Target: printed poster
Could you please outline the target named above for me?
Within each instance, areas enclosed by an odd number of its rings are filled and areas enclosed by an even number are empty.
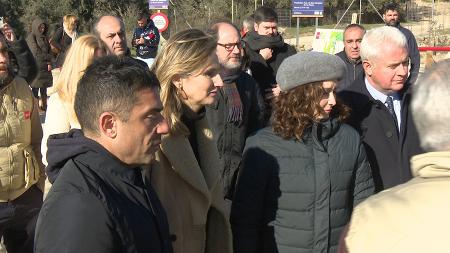
[[[343,36],[343,30],[341,29],[316,29],[314,36],[312,47],[313,47],[313,51],[329,53],[330,54],[335,54],[343,50],[344,49]]]

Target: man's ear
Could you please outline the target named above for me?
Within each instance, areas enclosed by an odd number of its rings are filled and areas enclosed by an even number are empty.
[[[258,25],[255,21],[254,26],[254,31],[258,31]]]
[[[369,76],[371,76],[373,72],[374,64],[367,60],[363,60],[362,65],[364,69],[365,74]]]
[[[110,112],[103,112],[100,116],[98,122],[98,126],[100,134],[114,139],[117,135],[117,119],[118,121],[117,115],[114,114]]]

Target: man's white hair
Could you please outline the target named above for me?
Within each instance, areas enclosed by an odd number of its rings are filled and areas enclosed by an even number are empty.
[[[411,104],[411,108],[414,120],[420,139],[422,147],[428,151],[450,151],[450,112],[448,102],[450,98],[450,87],[449,83],[450,77],[450,60],[446,60],[435,65],[424,74],[418,81],[413,90],[413,95]]]
[[[385,47],[389,47],[396,46],[400,48],[404,48],[408,51],[408,46],[406,38],[401,31],[394,27],[386,26],[381,26],[383,27],[374,28],[366,32],[361,43],[360,54],[362,60],[368,60],[373,59],[380,56]]]

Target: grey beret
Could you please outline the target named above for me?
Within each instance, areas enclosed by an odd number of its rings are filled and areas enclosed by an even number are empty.
[[[277,71],[276,80],[282,91],[286,91],[301,85],[319,81],[341,80],[345,74],[345,63],[337,56],[325,53],[309,51],[307,52],[300,52],[285,59],[281,64]]]

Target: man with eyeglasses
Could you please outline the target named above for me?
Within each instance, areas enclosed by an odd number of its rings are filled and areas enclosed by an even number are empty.
[[[248,46],[245,48],[245,52],[249,58],[250,62],[250,68],[252,75],[260,86],[260,89],[266,93],[267,102],[266,106],[269,107],[271,98],[278,95],[277,83],[275,79],[278,68],[284,59],[296,53],[296,49],[292,46],[285,43],[282,37],[278,32],[278,16],[274,9],[266,6],[262,6],[255,10],[254,15],[255,24],[254,25],[254,31],[248,33],[244,39]],[[267,115],[266,119],[268,119],[270,115]]]
[[[247,136],[264,126],[264,101],[255,80],[243,70],[242,66],[243,50],[243,45],[238,28],[228,21],[224,21],[213,24],[207,33],[217,38],[217,54],[221,67],[221,71],[220,75],[225,85],[219,89],[216,102],[210,106],[206,106],[206,115],[215,138],[222,163],[221,174],[221,182],[223,186],[225,197],[232,200],[232,194],[234,190],[235,175],[239,165]]]

